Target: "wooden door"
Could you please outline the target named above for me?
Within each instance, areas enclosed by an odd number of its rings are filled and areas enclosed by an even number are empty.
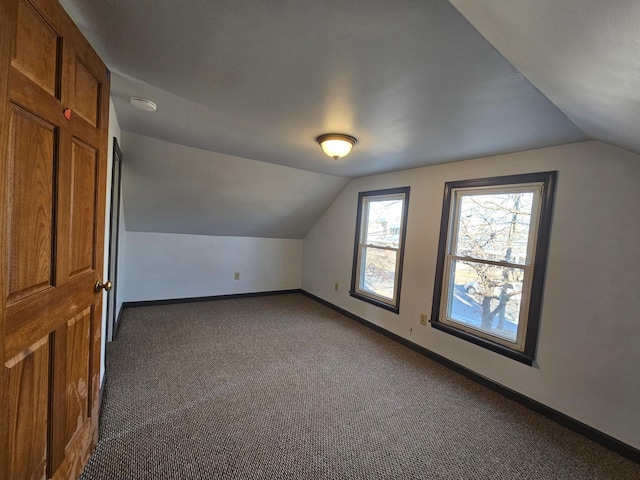
[[[0,193],[0,267],[0,350],[2,354],[0,404],[1,419],[0,479],[78,478],[97,440],[102,295],[93,288],[102,279],[109,85],[107,70],[56,0],[0,0],[0,170],[1,174]]]

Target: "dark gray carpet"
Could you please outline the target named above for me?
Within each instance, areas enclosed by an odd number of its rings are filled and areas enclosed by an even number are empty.
[[[126,309],[117,341],[108,345],[106,386],[101,417],[100,441],[81,479],[560,479],[640,479],[640,466],[473,382],[302,295],[301,294]]]

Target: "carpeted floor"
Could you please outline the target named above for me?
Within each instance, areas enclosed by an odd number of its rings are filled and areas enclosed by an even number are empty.
[[[640,480],[640,466],[477,384],[302,295],[287,295],[126,309],[117,341],[108,345],[106,384],[101,417],[100,441],[81,479],[504,479],[629,479]]]

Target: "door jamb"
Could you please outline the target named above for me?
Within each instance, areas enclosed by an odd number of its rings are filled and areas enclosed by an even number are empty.
[[[107,294],[106,325],[106,343],[115,340],[118,328],[118,316],[116,311],[117,301],[118,277],[118,249],[120,241],[119,235],[121,186],[122,180],[121,176],[122,170],[122,153],[116,137],[113,137],[113,154],[112,171],[111,194],[110,217],[109,240],[108,278],[113,282],[113,289]]]

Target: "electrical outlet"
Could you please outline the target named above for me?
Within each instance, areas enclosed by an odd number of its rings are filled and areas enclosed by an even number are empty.
[[[240,274],[239,272],[235,272],[234,275],[234,280],[239,280],[240,278]]]
[[[339,290],[339,284],[336,282],[334,286],[334,290],[337,291]]]
[[[427,314],[421,313],[420,316],[420,324],[426,326],[428,321],[428,317]]]

